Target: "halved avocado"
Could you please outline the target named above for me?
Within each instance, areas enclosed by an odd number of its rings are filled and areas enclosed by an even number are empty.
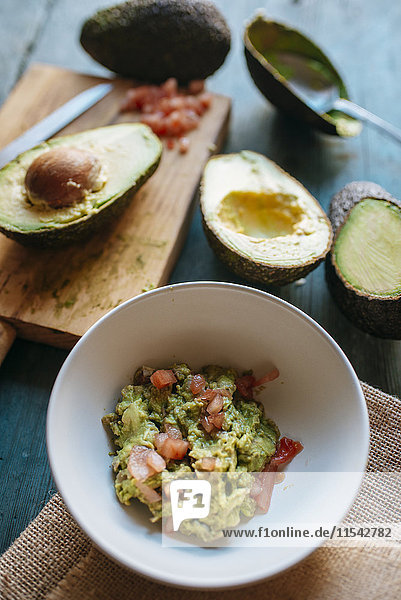
[[[356,326],[369,333],[384,338],[401,339],[401,203],[378,185],[368,182],[353,182],[344,187],[331,201],[330,217],[334,227],[337,231],[331,252],[326,261],[326,275],[329,288],[335,300],[343,312]]]
[[[92,233],[123,210],[134,194],[155,171],[161,158],[162,146],[160,141],[146,125],[135,123],[126,123],[84,131],[77,134],[55,138],[23,153],[0,170],[0,231],[9,237],[23,244],[43,247],[67,244]]]
[[[293,68],[299,69],[306,66],[310,73],[316,73],[316,81],[310,83],[319,87],[319,75],[324,75],[324,79],[332,82],[339,88],[340,96],[345,99],[349,99],[347,90],[341,77],[329,59],[318,46],[300,32],[282,23],[268,19],[259,13],[246,27],[244,35],[245,54],[248,68],[256,85],[265,97],[278,108],[293,117],[303,121],[315,128],[329,134],[344,136],[354,136],[360,133],[362,126],[360,122],[339,111],[332,110],[324,114],[320,114],[307,105],[294,91],[287,83],[291,79]]]
[[[201,207],[205,232],[211,245],[220,259],[231,269],[242,277],[253,281],[283,285],[305,276],[321,262],[329,251],[332,240],[332,232],[329,220],[316,200],[302,185],[265,156],[249,151],[244,151],[238,154],[220,155],[209,160],[205,168],[201,188]]]

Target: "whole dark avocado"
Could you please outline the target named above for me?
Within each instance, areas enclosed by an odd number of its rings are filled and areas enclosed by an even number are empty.
[[[225,19],[213,3],[206,0],[130,0],[130,1],[99,11],[86,21],[82,28],[80,41],[84,49],[96,60],[109,69],[123,76],[145,81],[160,83],[171,77],[175,77],[181,83],[206,78],[217,70],[223,63],[230,48],[231,34]]]
[[[264,96],[280,110],[292,117],[306,123],[312,127],[329,134],[347,137],[358,135],[361,130],[360,122],[339,111],[334,110],[320,114],[307,105],[294,91],[288,82],[293,79],[297,70],[303,74],[303,79],[312,78],[310,83],[311,89],[315,92],[329,81],[334,83],[338,88],[342,98],[348,99],[348,93],[342,78],[329,59],[316,44],[300,32],[282,23],[268,19],[262,14],[258,14],[247,24],[244,35],[244,49],[248,69],[254,82]],[[321,82],[324,75],[324,83]]]
[[[330,290],[334,299],[346,317],[362,330],[381,338],[401,339],[401,202],[375,183],[369,182],[351,182],[335,195],[331,202],[329,215],[335,236],[331,251],[326,260],[326,279]]]

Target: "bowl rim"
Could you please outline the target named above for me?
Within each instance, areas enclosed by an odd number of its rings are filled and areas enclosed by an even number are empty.
[[[282,306],[300,317],[331,345],[338,354],[351,376],[357,396],[360,410],[361,424],[360,469],[354,472],[360,475],[345,507],[342,518],[346,516],[358,493],[366,467],[368,458],[370,434],[368,411],[364,395],[358,378],[349,360],[342,349],[326,330],[311,317],[292,304],[263,290],[235,283],[206,280],[171,284],[150,290],[127,300],[104,315],[93,324],[79,340],[69,353],[60,370],[53,386],[48,405],[46,423],[46,444],[49,463],[56,486],[71,515],[81,528],[98,548],[116,562],[146,578],[168,586],[187,589],[210,590],[220,590],[238,588],[262,582],[285,572],[302,561],[324,543],[323,538],[314,538],[314,545],[306,548],[300,547],[298,555],[288,560],[277,570],[271,571],[267,568],[249,577],[246,573],[234,578],[225,576],[218,580],[207,580],[204,576],[196,580],[183,574],[177,579],[175,574],[159,572],[157,568],[145,564],[133,563],[129,558],[119,553],[91,528],[87,526],[79,508],[70,497],[68,490],[63,483],[62,471],[57,464],[57,436],[53,431],[52,423],[57,404],[56,398],[63,383],[64,377],[74,356],[94,331],[102,326],[103,322],[129,306],[142,301],[151,296],[167,293],[176,289],[187,289],[196,288],[200,286],[249,293],[253,295],[264,297],[269,301]]]

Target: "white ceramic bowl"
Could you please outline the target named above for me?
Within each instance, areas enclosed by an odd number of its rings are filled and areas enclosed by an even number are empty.
[[[330,336],[308,316],[282,300],[257,290],[228,283],[197,282],[164,287],[144,294],[126,302],[106,315],[88,331],[70,353],[57,378],[50,400],[47,423],[48,454],[56,484],[72,515],[96,545],[120,563],[146,576],[172,585],[201,588],[219,588],[249,584],[276,574],[292,566],[312,551],[313,547],[257,548],[162,548],[160,528],[149,523],[147,509],[136,502],[129,508],[122,506],[115,496],[110,465],[110,444],[100,418],[114,408],[122,387],[131,381],[135,369],[142,364],[163,367],[176,361],[185,361],[195,368],[212,363],[235,367],[241,370],[252,368],[259,377],[273,365],[280,369],[280,378],[266,387],[258,398],[264,402],[267,414],[277,422],[283,434],[302,441],[305,449],[289,467],[322,472],[317,486],[305,486],[299,491],[296,503],[273,502],[266,519],[276,522],[285,517],[291,522],[291,511],[306,515],[312,511],[318,521],[320,507],[325,507],[324,517],[337,521],[343,517],[351,505],[360,481],[358,473],[343,489],[334,489],[332,471],[360,472],[364,470],[368,454],[369,428],[365,401],[355,373],[344,354]],[[315,548],[323,541],[315,539]]]

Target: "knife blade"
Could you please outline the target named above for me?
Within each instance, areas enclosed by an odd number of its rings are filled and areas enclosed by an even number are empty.
[[[2,149],[0,151],[0,168],[18,155],[52,136],[99,101],[113,89],[113,85],[108,83],[103,83],[92,87],[80,93],[57,109],[25,132]]]

